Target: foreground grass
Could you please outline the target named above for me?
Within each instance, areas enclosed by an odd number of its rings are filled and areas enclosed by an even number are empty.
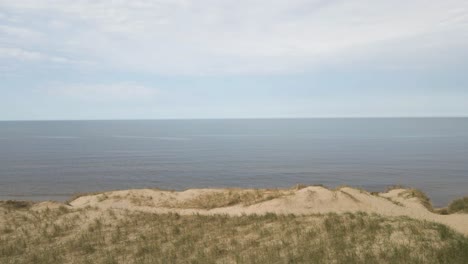
[[[58,209],[35,212],[26,204],[19,207],[3,204],[0,208],[0,263],[186,263],[468,263],[468,238],[454,232],[443,225],[403,218],[389,218],[361,213],[339,215],[335,214],[302,216],[269,214],[262,216],[248,215],[236,217],[167,214],[161,215],[123,211],[101,211],[91,208],[71,211],[63,207]]]

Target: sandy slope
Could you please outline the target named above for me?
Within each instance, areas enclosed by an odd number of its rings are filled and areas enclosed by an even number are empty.
[[[172,212],[182,214],[226,214],[231,215],[277,213],[282,214],[302,214],[358,212],[374,213],[386,216],[407,216],[411,218],[436,222],[447,225],[460,232],[468,235],[468,214],[439,215],[431,212],[423,206],[418,198],[411,198],[405,195],[406,189],[395,189],[385,193],[374,194],[361,190],[346,187],[335,190],[331,190],[318,186],[312,186],[300,189],[280,190],[275,191],[275,196],[248,203],[239,203],[229,206],[206,209],[202,209],[205,202],[213,202],[209,199],[216,199],[220,200],[233,194],[242,196],[242,194],[255,191],[238,189],[192,189],[181,192],[165,191],[149,189],[116,191],[80,197],[69,203],[71,208],[80,208],[91,206],[103,209],[111,209],[133,210],[158,213],[165,213]],[[50,202],[35,205],[35,209],[58,206]],[[256,191],[262,195],[268,195],[269,190]]]

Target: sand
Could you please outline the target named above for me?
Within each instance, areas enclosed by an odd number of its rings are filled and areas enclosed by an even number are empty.
[[[167,213],[177,213],[182,215],[195,214],[207,215],[222,214],[233,215],[274,213],[279,214],[296,214],[303,215],[312,214],[358,212],[374,213],[385,216],[405,216],[415,219],[430,221],[444,224],[463,234],[468,235],[468,214],[460,214],[442,215],[432,212],[424,206],[420,199],[410,196],[407,189],[394,189],[390,191],[381,193],[370,193],[366,191],[347,187],[332,190],[319,186],[311,186],[300,189],[270,190],[220,189],[192,189],[180,192],[149,189],[114,191],[97,194],[82,196],[68,203],[67,207],[71,209],[76,208],[93,207],[104,210],[109,209],[139,211],[149,212],[158,214]],[[56,208],[59,204],[50,202],[36,204],[33,209],[40,210],[50,207]],[[221,203],[220,207],[206,209],[205,203]],[[228,205],[223,205],[224,199]]]

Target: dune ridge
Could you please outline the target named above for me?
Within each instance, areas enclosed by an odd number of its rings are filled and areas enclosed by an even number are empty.
[[[258,214],[263,215],[268,213],[301,215],[335,213],[348,213],[362,212],[387,216],[405,216],[413,219],[430,221],[446,225],[463,234],[468,236],[468,214],[458,214],[442,215],[434,212],[428,208],[427,203],[419,197],[415,196],[412,189],[398,188],[380,193],[371,193],[364,190],[348,187],[343,187],[332,190],[322,186],[306,186],[289,189],[191,189],[183,191],[169,191],[153,189],[138,189],[113,191],[81,196],[67,203],[67,208],[80,208],[93,207],[104,210],[111,209],[116,209],[154,213],[158,214],[175,213],[182,215],[198,214],[203,215],[229,215],[234,216]],[[41,210],[45,208],[64,206],[62,203],[44,202],[33,206],[33,210]]]

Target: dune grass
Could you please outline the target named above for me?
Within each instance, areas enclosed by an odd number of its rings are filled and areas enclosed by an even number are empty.
[[[63,207],[53,210],[33,211],[28,207],[12,208],[1,205],[0,210],[0,263],[10,264],[31,263],[184,263],[468,263],[468,239],[443,225],[409,219],[404,217],[390,218],[362,213],[340,215],[336,214],[298,216],[269,214],[232,217],[220,215],[214,216],[166,214],[159,215],[155,214],[117,210],[100,211],[95,208],[72,210]]]
[[[0,206],[1,208],[10,209],[27,209],[31,207],[34,203],[29,201],[22,201],[9,200],[5,201],[0,201]]]
[[[468,196],[453,201],[453,202],[450,203],[447,209],[449,214],[454,213],[468,213]]]
[[[430,211],[434,211],[434,209],[430,199],[423,191],[416,189],[408,189],[398,195],[401,196],[405,198],[417,198],[421,203],[424,207]]]
[[[216,192],[212,192],[200,195],[186,201],[174,203],[169,203],[164,206],[174,208],[208,209],[240,205],[246,206],[293,194],[293,190],[267,189],[259,189],[245,190],[231,189],[231,190]]]

